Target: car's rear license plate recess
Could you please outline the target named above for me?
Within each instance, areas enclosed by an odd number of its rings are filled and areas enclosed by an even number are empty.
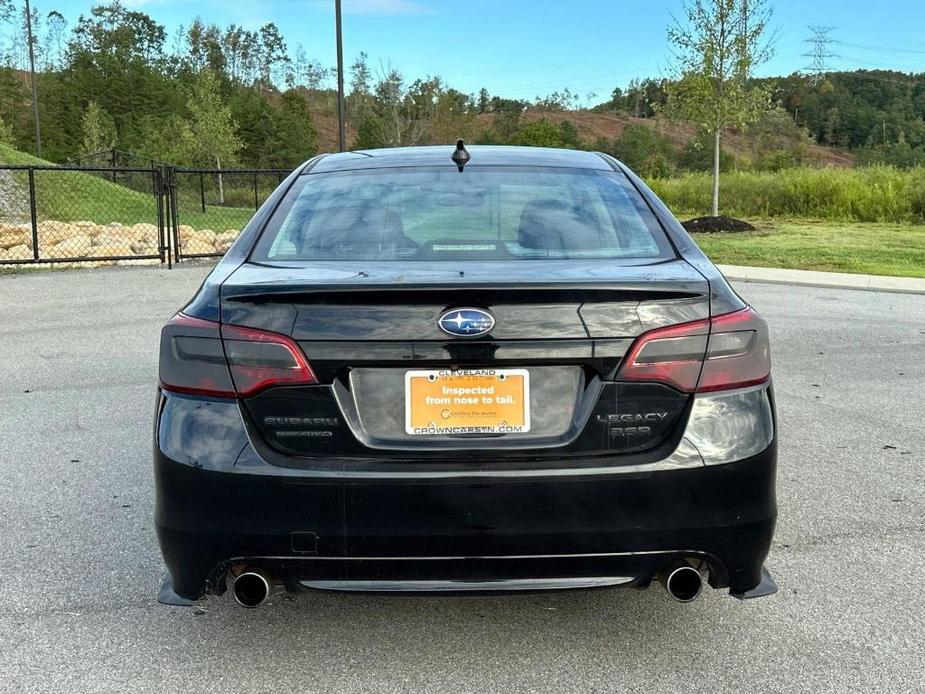
[[[434,370],[410,370],[405,373],[405,429],[407,434],[425,436],[468,435],[492,435],[530,432],[529,372],[525,369],[438,369]]]

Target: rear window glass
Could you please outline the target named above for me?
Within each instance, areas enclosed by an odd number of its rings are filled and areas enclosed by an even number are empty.
[[[470,167],[461,173],[454,169],[409,167],[304,175],[298,179],[272,217],[251,256],[254,261],[340,260],[412,260],[617,258],[655,260],[675,257],[664,234],[641,196],[622,173],[582,169],[506,167]]]

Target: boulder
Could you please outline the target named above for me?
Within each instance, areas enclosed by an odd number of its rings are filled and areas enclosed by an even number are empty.
[[[72,233],[94,237],[102,233],[120,234],[123,225],[117,223],[119,227],[111,228],[107,226],[97,224],[91,221],[78,221],[70,223],[70,229]]]
[[[90,252],[92,246],[91,239],[88,235],[76,235],[57,244],[48,246],[39,246],[40,257],[45,258],[72,258],[86,257]]]
[[[136,223],[126,231],[126,235],[133,240],[140,241],[147,241],[151,243],[155,243],[158,236],[158,226],[152,223]]]
[[[214,244],[215,250],[221,253],[225,253],[230,247],[236,239],[240,232],[233,230],[229,230],[215,236]]]
[[[123,241],[118,243],[114,242],[103,245],[97,245],[92,248],[90,254],[94,257],[98,257],[102,258],[116,256],[129,256],[133,255],[133,251],[130,245]]]
[[[31,248],[24,244],[14,246],[8,249],[4,252],[3,259],[8,260],[24,260],[33,258],[33,254]]]
[[[194,240],[213,246],[216,238],[216,233],[209,229],[204,229],[200,230],[194,230],[181,235],[181,244],[185,244]]]
[[[125,245],[129,247],[134,239],[118,233],[107,232],[99,235],[93,238],[92,242],[95,246],[118,245]]]
[[[20,229],[13,227],[0,227],[0,249],[8,249],[15,246],[24,245],[31,247],[32,241],[31,230],[25,229]]]
[[[55,220],[44,220],[37,223],[37,230],[40,246],[45,245],[54,244],[81,233],[78,228],[69,223]]]
[[[159,252],[157,245],[150,244],[146,241],[133,241],[130,245],[132,252],[136,255],[157,255]]]
[[[217,251],[212,245],[196,239],[185,242],[182,248],[182,253],[190,255],[203,254],[213,254]]]

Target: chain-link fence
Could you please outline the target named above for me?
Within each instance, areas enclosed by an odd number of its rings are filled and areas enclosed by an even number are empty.
[[[12,265],[34,263],[159,263],[165,260],[163,171],[150,168],[83,168],[79,170],[48,166],[0,166],[0,264]]]
[[[0,166],[0,265],[10,266],[47,263],[116,264],[170,263],[186,258],[218,257],[225,252],[257,209],[290,171],[286,170],[244,170],[184,169],[153,165],[144,167]]]
[[[173,166],[174,165],[134,153],[113,148],[109,148],[104,150],[79,156],[66,162],[61,166],[80,168],[104,168],[112,170],[123,168],[160,168]]]
[[[262,170],[170,169],[168,184],[171,193],[171,226],[174,231],[173,246],[176,252],[175,259],[219,256],[224,254],[259,207],[288,174],[290,170],[276,169]]]

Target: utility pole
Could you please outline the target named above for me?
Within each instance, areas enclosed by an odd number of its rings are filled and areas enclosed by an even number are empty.
[[[37,86],[36,81],[32,27],[32,21],[30,4],[29,0],[25,0],[25,7],[29,61],[30,65],[30,76],[35,126],[36,152],[36,156],[41,158],[41,137]]]
[[[342,21],[341,0],[335,0],[336,32],[337,58],[337,79],[338,101],[339,149],[342,152],[346,150],[345,135],[345,116],[344,81],[343,48],[342,35]]]
[[[831,26],[811,25],[807,27],[813,32],[813,37],[804,41],[813,45],[812,51],[803,54],[803,56],[812,58],[812,65],[805,68],[813,74],[813,83],[816,84],[823,80],[828,70],[827,59],[840,57],[829,50],[829,45],[836,42],[828,34],[836,28]]]

